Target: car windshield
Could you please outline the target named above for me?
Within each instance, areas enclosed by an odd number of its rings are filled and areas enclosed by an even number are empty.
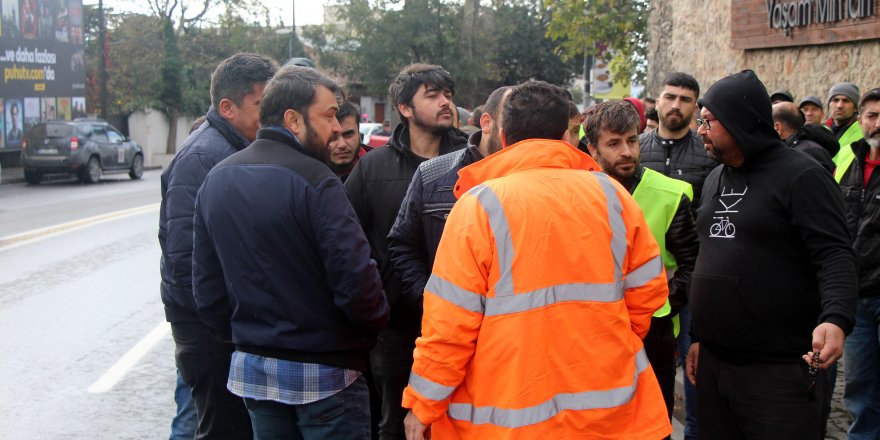
[[[45,138],[64,138],[70,136],[73,132],[73,126],[68,124],[40,124],[33,127],[32,132],[32,137]]]

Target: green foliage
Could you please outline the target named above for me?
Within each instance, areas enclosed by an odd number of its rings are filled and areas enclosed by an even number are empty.
[[[539,79],[565,86],[579,68],[575,61],[567,62],[556,53],[555,44],[547,35],[549,18],[540,0],[496,1],[489,5],[481,5],[479,1],[467,0],[463,2],[436,0],[375,1],[351,0],[340,4],[340,15],[348,25],[336,27],[329,25],[308,32],[306,36],[316,51],[322,67],[330,69],[361,87],[366,95],[385,96],[390,82],[403,66],[416,62],[440,64],[451,73],[456,82],[456,103],[468,107],[481,104],[493,90],[500,86],[517,84],[528,79]]]
[[[162,33],[163,49],[163,55],[160,73],[161,75],[159,101],[161,104],[160,110],[167,115],[175,114],[181,109],[183,101],[181,94],[182,92],[181,81],[183,66],[180,55],[180,50],[178,46],[178,42],[173,23],[170,19],[163,19]]]
[[[580,55],[598,56],[607,48],[618,54],[627,54],[624,61],[613,73],[616,82],[630,78],[643,83],[646,73],[647,39],[647,23],[649,12],[648,0],[544,0],[544,5],[552,14],[548,29],[547,35],[557,41],[562,56],[568,58]]]

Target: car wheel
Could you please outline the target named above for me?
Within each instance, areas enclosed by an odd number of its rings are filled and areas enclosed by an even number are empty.
[[[131,167],[129,173],[130,178],[134,180],[141,179],[144,169],[144,165],[143,156],[139,154],[134,156]]]
[[[82,170],[80,178],[83,183],[97,183],[100,179],[102,174],[102,170],[98,160],[96,157],[91,157],[88,162],[86,166]]]
[[[29,184],[36,185],[40,183],[44,175],[40,172],[25,170],[24,175],[25,179]]]

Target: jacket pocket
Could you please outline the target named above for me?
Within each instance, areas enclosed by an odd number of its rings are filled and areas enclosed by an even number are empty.
[[[754,309],[748,302],[741,287],[739,277],[721,276],[694,273],[691,280],[689,291],[692,310],[692,331],[696,339],[700,341],[730,347],[753,349],[757,346],[760,340],[757,330]]]

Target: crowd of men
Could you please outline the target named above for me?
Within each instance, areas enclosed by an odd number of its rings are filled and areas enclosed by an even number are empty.
[[[389,132],[388,145],[371,150],[360,143],[358,111],[337,82],[311,67],[280,66],[259,54],[236,54],[218,65],[211,79],[212,106],[163,173],[160,224],[162,297],[176,347],[178,416],[171,436],[204,439],[400,439],[669,438],[677,364],[685,368],[686,439],[823,439],[838,357],[845,356],[845,402],[853,419],[849,439],[880,438],[880,178],[872,175],[880,159],[880,88],[861,95],[855,84],[837,83],[827,93],[829,120],[819,97],[807,96],[797,106],[788,91],[769,93],[754,72],[746,70],[714,82],[702,96],[697,80],[685,73],[670,73],[657,100],[629,99],[598,104],[580,115],[567,90],[536,80],[495,90],[469,121],[469,135],[457,128],[454,78],[439,65],[414,64],[404,67],[391,83],[388,93],[401,122]],[[189,395],[196,412],[191,424],[180,422],[185,416]]]

